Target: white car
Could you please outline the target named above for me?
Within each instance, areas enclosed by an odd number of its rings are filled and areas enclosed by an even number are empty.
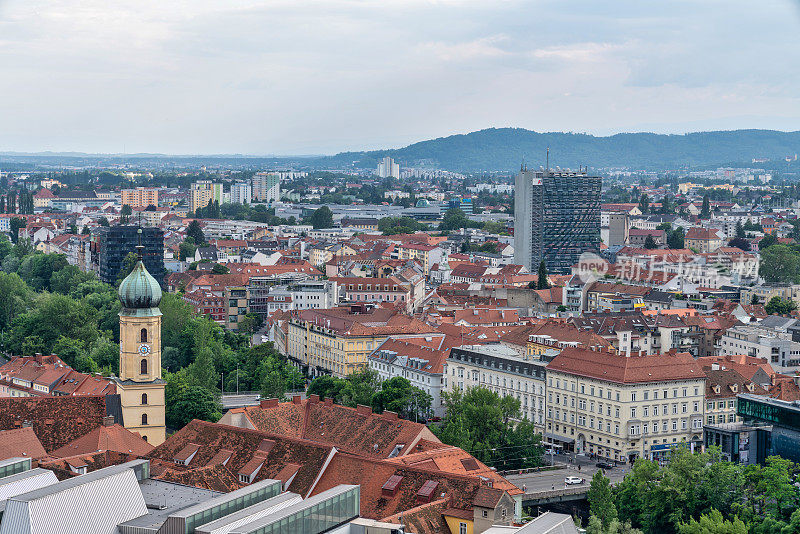
[[[570,485],[581,484],[585,482],[585,479],[575,476],[569,476],[564,479],[565,485]]]

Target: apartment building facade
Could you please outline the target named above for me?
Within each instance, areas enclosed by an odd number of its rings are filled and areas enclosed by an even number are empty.
[[[564,350],[547,365],[547,407],[545,436],[567,449],[580,453],[589,453],[618,462],[631,462],[637,458],[662,459],[676,446],[687,446],[691,451],[702,447],[706,375],[690,354],[673,352],[654,355],[624,355],[578,348],[569,348]]]
[[[545,385],[546,364],[540,361],[523,359],[515,349],[501,344],[488,344],[484,345],[468,345],[452,348],[444,366],[445,391],[462,390],[473,387],[482,387],[494,391],[501,396],[511,396],[520,401],[521,414],[542,431],[545,426],[546,404]]]
[[[158,189],[153,188],[138,187],[134,189],[123,189],[121,192],[121,201],[122,205],[128,205],[132,208],[146,208],[151,205],[154,206],[158,206]]]

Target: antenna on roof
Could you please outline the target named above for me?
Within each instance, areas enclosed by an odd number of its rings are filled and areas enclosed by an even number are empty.
[[[544,168],[548,171],[546,172],[550,172],[550,147],[547,147],[547,156],[545,157],[545,161],[546,167]]]

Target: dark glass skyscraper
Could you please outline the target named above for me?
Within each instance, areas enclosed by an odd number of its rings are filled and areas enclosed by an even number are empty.
[[[91,247],[92,262],[97,265],[99,278],[106,283],[115,284],[118,278],[125,259],[128,253],[135,252],[139,241],[138,226],[122,226],[100,227],[93,233]],[[143,262],[148,271],[159,283],[163,284],[164,270],[164,239],[163,230],[156,227],[142,227]]]
[[[581,172],[542,170],[528,170],[523,168],[516,178],[515,191],[515,263],[523,265],[532,272],[536,272],[543,258],[549,273],[569,273],[572,266],[578,263],[581,254],[588,251],[599,252],[600,242],[600,211],[602,178]]]

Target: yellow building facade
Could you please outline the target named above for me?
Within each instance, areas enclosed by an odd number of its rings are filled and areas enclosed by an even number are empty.
[[[149,443],[156,446],[164,442],[166,437],[165,418],[165,382],[161,376],[161,325],[162,315],[158,307],[162,295],[159,283],[148,273],[140,259],[131,273],[120,285],[119,296],[122,306],[120,313],[120,356],[119,377],[116,381],[117,391],[120,395],[124,428],[140,434]]]

